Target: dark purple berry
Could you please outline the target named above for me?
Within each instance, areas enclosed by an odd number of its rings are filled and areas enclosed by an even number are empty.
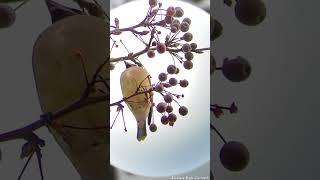
[[[179,114],[183,116],[187,115],[188,113],[188,111],[187,107],[183,106],[182,105],[179,109]]]
[[[163,97],[165,102],[167,103],[171,103],[173,100],[173,96],[170,94],[165,94],[167,95],[163,95],[165,96]]]
[[[156,41],[153,41],[152,44],[152,46],[156,46],[157,45]]]
[[[177,69],[175,65],[169,65],[167,68],[167,72],[170,74],[175,74],[176,73],[176,69]]]
[[[180,30],[183,32],[187,32],[189,29],[189,24],[185,22],[182,22],[180,25]]]
[[[169,113],[171,113],[173,111],[173,107],[170,105],[169,104],[166,108],[166,112]]]
[[[184,12],[182,8],[181,7],[177,7],[175,8],[176,12],[174,16],[177,17],[182,17],[184,14]]]
[[[165,125],[168,124],[168,117],[165,115],[164,114],[161,118],[161,123]]]
[[[210,36],[211,41],[213,41],[222,35],[223,31],[223,28],[220,22],[215,19],[211,18],[210,19],[210,23],[212,31],[210,35]]]
[[[153,50],[149,50],[147,53],[148,57],[151,58],[155,57],[155,52]]]
[[[164,113],[166,109],[166,105],[167,107],[166,103],[162,102],[158,103],[158,105],[156,107],[157,111],[160,113]]]
[[[193,64],[192,61],[188,60],[186,61],[184,61],[183,65],[185,69],[189,70],[193,68]]]
[[[156,132],[157,128],[156,124],[152,123],[151,125],[150,123],[149,130],[152,132]]]
[[[224,76],[229,80],[233,82],[240,82],[245,80],[250,76],[251,72],[251,66],[249,62],[245,59],[242,57],[238,56],[237,58],[231,59],[226,58],[223,63],[222,70]]]
[[[163,43],[158,43],[157,46],[157,52],[161,54],[165,52],[166,50],[166,45]]]
[[[183,36],[183,40],[187,41],[185,42],[190,42],[193,38],[193,37],[192,33],[188,32],[186,32]]]
[[[171,24],[173,22],[174,18],[171,16],[166,16],[165,19],[166,24]]]
[[[180,83],[179,83],[181,87],[187,87],[188,86],[188,82],[185,78],[184,80],[180,80]]]
[[[220,160],[223,166],[227,169],[231,171],[240,171],[244,169],[248,165],[249,161],[249,152],[245,145],[244,145],[241,143],[233,141],[230,141],[223,145],[222,149],[220,151]]]
[[[190,44],[186,43],[187,44],[183,44],[182,47],[182,51],[186,53],[186,52],[190,52],[191,51],[191,47]]]
[[[190,45],[192,50],[198,49],[197,48],[197,44],[195,43],[191,43]]]
[[[177,118],[177,117],[174,113],[170,113],[168,116],[168,121],[170,122],[174,122],[172,123],[176,122]]]
[[[237,0],[237,2],[235,6],[235,14],[238,20],[242,23],[249,26],[255,26],[259,24],[265,19],[266,15],[266,8],[264,2],[261,0]]]
[[[187,60],[192,60],[194,56],[192,52],[186,52],[184,55]]]
[[[175,74],[178,74],[180,72],[179,68],[176,68],[176,70]]]
[[[177,83],[178,83],[176,78],[170,78],[169,80],[169,84],[173,86],[177,85]]]
[[[160,73],[158,77],[160,81],[166,81],[167,79],[167,74],[165,73]]]
[[[190,26],[191,24],[191,19],[187,17],[185,18],[184,18],[182,22],[185,22],[189,24]]]
[[[159,84],[155,86],[155,91],[158,92],[162,92],[164,90],[164,86],[161,84]]]
[[[176,12],[175,8],[171,6],[172,7],[168,7],[166,13],[167,16],[172,16],[170,17],[174,16]]]

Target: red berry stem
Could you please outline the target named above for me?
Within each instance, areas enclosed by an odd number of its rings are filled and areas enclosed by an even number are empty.
[[[127,130],[124,118],[123,109],[121,109],[122,117],[124,125],[125,130],[124,128],[125,132],[127,132]]]
[[[227,143],[226,139],[223,137],[221,133],[217,130],[215,126],[210,123],[210,129],[215,131],[217,134],[225,144]]]
[[[14,11],[16,11],[23,6],[28,2],[31,0],[26,0],[24,1],[18,5],[18,6],[14,8]]]
[[[110,128],[111,129],[112,129],[117,118],[120,112],[120,110],[119,110]]]

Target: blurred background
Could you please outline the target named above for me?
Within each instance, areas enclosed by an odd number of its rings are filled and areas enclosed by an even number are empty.
[[[319,160],[320,144],[317,139],[319,135],[319,115],[318,110],[320,106],[319,83],[319,60],[320,56],[318,48],[320,24],[316,19],[320,14],[318,9],[320,2],[309,0],[304,1],[276,0],[264,0],[267,10],[267,17],[259,26],[249,27],[242,24],[235,18],[234,8],[225,6],[222,0],[215,0],[212,10],[214,17],[220,21],[224,29],[223,35],[214,42],[214,49],[217,65],[221,67],[222,61],[225,57],[234,58],[240,55],[249,60],[252,66],[252,73],[247,81],[240,83],[232,83],[225,79],[221,73],[217,72],[211,79],[211,102],[229,106],[234,100],[239,108],[238,114],[224,116],[214,121],[215,125],[225,136],[229,140],[235,140],[244,143],[250,151],[250,163],[244,171],[236,173],[232,173],[223,168],[219,160],[219,152],[222,142],[214,133],[211,140],[211,167],[214,171],[217,180],[281,180],[320,179],[318,164]]]

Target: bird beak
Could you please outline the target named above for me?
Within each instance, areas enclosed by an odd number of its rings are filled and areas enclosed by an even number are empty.
[[[124,61],[126,68],[127,69],[131,67],[136,66],[136,65],[128,63],[129,62]]]

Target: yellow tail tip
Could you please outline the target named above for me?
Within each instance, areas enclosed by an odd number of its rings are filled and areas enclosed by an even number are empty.
[[[138,138],[137,138],[139,142],[142,141],[144,141],[146,137],[147,136],[142,136]]]

